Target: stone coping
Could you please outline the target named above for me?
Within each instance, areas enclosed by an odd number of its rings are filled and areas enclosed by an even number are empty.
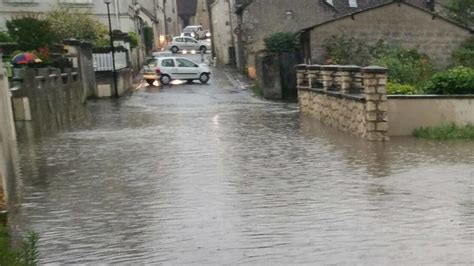
[[[412,100],[419,99],[429,99],[433,100],[440,99],[474,99],[474,94],[467,94],[465,95],[387,95],[388,100],[389,99],[414,99]]]
[[[339,98],[349,99],[361,102],[366,102],[366,99],[364,94],[343,94],[339,91],[327,91],[323,89],[319,89],[309,88],[299,87],[298,90],[309,91],[334,97]]]

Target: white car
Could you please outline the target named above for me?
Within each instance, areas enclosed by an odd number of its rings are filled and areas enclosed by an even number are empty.
[[[172,53],[177,53],[181,51],[183,52],[183,53],[195,51],[193,52],[199,51],[204,53],[208,50],[210,49],[210,43],[205,41],[197,41],[196,39],[189,37],[174,37],[169,47]]]
[[[185,27],[181,35],[182,37],[186,36],[191,37],[197,39],[203,39],[206,37],[206,33],[202,26],[200,25],[192,25]]]
[[[185,80],[190,82],[197,80],[204,84],[210,80],[211,73],[208,66],[204,64],[199,64],[188,59],[179,57],[158,57],[149,61],[145,67],[144,78],[151,86],[154,82],[154,81],[159,79],[162,85],[166,85],[170,84],[172,80]]]

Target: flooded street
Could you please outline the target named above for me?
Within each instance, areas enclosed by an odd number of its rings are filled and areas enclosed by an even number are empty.
[[[131,96],[115,101],[103,100],[88,103],[90,117],[85,125],[77,126],[74,130],[36,141],[22,139],[19,145],[20,176],[13,194],[18,207],[10,216],[13,229],[20,232],[32,229],[40,234],[41,263],[94,264],[100,263],[193,264],[363,264],[368,265],[421,264],[473,264],[474,238],[474,142],[441,142],[418,140],[411,138],[395,138],[389,143],[370,143],[321,125],[316,121],[299,116],[298,105],[263,101],[253,97],[249,91],[232,85],[221,70],[216,70],[209,85],[185,84],[161,88],[146,87]]]

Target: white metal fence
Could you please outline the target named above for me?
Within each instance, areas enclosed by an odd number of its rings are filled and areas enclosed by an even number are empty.
[[[112,71],[113,69],[112,64],[113,66],[112,59],[112,53],[111,52],[107,53],[93,53],[94,69],[96,71]],[[115,52],[115,64],[116,70],[122,69],[128,67],[127,53],[125,52]]]

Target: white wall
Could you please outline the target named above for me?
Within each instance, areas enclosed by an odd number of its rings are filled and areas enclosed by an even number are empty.
[[[216,55],[219,63],[225,64],[229,64],[229,48],[234,46],[233,40],[232,23],[229,6],[229,1],[218,0],[211,6],[212,14],[213,36]]]

